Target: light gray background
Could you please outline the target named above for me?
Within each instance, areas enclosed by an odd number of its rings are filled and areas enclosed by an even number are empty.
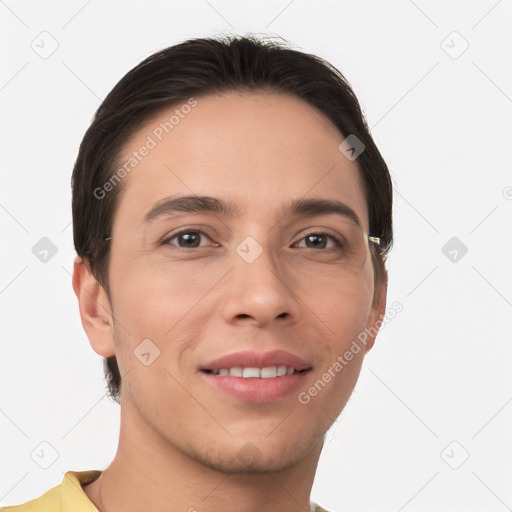
[[[512,508],[512,389],[510,320],[512,311],[511,242],[512,225],[511,118],[512,110],[511,33],[512,1],[447,2],[429,1],[273,1],[243,2],[212,0],[181,2],[76,1],[44,2],[0,1],[1,66],[0,70],[1,154],[0,224],[1,228],[0,303],[1,317],[0,400],[0,504],[16,504],[32,499],[61,482],[65,470],[104,469],[116,453],[120,408],[106,397],[101,357],[93,352],[82,329],[71,281],[73,254],[69,180],[78,145],[100,101],[129,69],[155,51],[188,38],[231,32],[281,35],[298,48],[328,59],[346,75],[363,105],[375,138],[391,170],[395,187],[395,245],[389,260],[389,305],[398,300],[404,308],[383,330],[365,362],[358,385],[346,409],[329,434],[311,497],[333,511],[504,511]],[[31,251],[42,237],[49,237],[58,252],[44,264]],[[453,236],[457,245],[442,249]],[[461,243],[469,250],[462,257]]]

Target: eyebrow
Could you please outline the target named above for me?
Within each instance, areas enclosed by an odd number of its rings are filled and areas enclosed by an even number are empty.
[[[171,216],[176,213],[182,212],[195,214],[204,213],[209,213],[231,217],[239,215],[241,212],[238,206],[232,202],[227,202],[221,199],[209,196],[188,195],[190,196],[174,196],[163,199],[155,204],[144,216],[143,223],[150,223],[162,217]],[[303,198],[290,201],[285,209],[285,216],[311,216],[335,214],[339,215],[352,221],[357,227],[361,228],[361,222],[355,211],[343,202],[336,200],[321,198]]]

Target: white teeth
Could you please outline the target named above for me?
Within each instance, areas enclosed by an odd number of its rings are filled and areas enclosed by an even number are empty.
[[[230,369],[229,370],[229,375],[232,376],[239,377],[243,377],[243,369],[240,367],[234,367]]]
[[[271,367],[266,367],[261,369],[261,378],[275,378],[277,375],[277,369],[276,365]],[[293,368],[292,371],[293,373]]]
[[[259,378],[260,376],[260,369],[258,368],[244,368],[243,371],[242,376],[245,378]]]
[[[261,369],[253,367],[244,368],[240,367],[226,368],[216,371],[212,371],[213,374],[221,376],[228,376],[248,378],[272,378],[295,374],[295,370],[293,367],[289,367],[282,365],[278,366],[265,367]]]
[[[277,369],[277,374],[278,376],[282,376],[286,375],[287,371],[287,366],[278,366]]]

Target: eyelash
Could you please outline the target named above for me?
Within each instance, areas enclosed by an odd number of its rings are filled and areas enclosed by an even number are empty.
[[[317,251],[321,251],[326,252],[330,250],[339,250],[344,249],[345,245],[342,239],[329,233],[321,231],[311,231],[303,236],[297,243],[300,242],[309,236],[314,235],[324,236],[333,240],[336,245],[335,249],[331,247],[332,248],[317,249],[311,248],[311,250]],[[172,245],[170,241],[177,237],[184,234],[188,234],[192,233],[199,234],[203,235],[210,239],[209,235],[203,231],[198,229],[185,229],[173,234],[162,241],[162,245],[171,245],[176,248],[189,252],[200,248],[202,247],[197,247],[189,249]]]

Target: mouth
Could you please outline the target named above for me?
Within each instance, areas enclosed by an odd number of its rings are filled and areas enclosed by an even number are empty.
[[[235,398],[240,401],[259,403],[265,403],[277,401],[286,397],[303,386],[308,375],[313,369],[312,364],[304,359],[283,350],[275,350],[265,353],[250,351],[237,352],[222,357],[210,362],[199,368],[200,373],[205,381],[216,390]]]
[[[252,367],[248,367],[244,368],[240,367],[224,368],[218,370],[206,369],[200,370],[205,373],[220,376],[228,376],[249,379],[268,379],[288,376],[308,372],[313,368],[299,369],[284,365],[280,365],[278,366],[270,366],[262,368]]]

